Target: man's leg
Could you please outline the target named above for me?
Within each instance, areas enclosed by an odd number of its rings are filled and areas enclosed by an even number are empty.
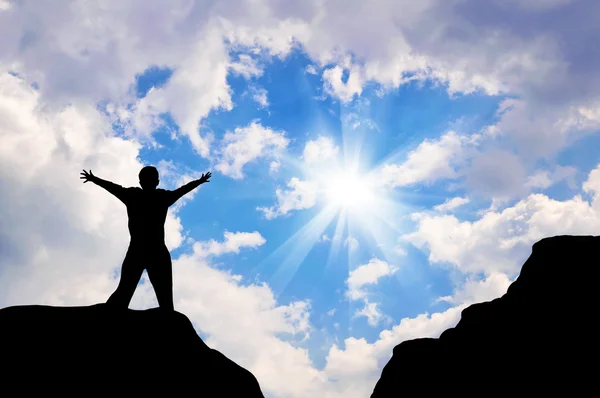
[[[158,303],[160,308],[174,312],[173,296],[172,263],[170,253],[166,247],[151,260],[146,269],[148,274],[149,279],[153,287],[157,297]]]
[[[123,262],[120,279],[118,286],[114,293],[109,298],[106,304],[116,307],[127,309],[137,287],[137,285],[142,275],[144,267],[141,261],[143,257],[135,249],[130,246]]]

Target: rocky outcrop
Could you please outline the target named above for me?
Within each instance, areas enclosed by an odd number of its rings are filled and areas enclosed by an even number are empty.
[[[177,396],[184,394],[197,397],[263,397],[258,381],[252,374],[217,351],[208,347],[197,334],[188,318],[177,312],[168,313],[157,308],[143,311],[129,310],[114,310],[102,304],[84,307],[18,306],[0,309],[0,335],[2,370],[0,380],[3,391],[15,391],[6,395],[19,394],[69,395],[86,396],[100,394],[140,394],[147,393]]]
[[[439,338],[423,338],[403,342],[394,348],[392,357],[383,370],[371,398],[401,397],[416,393],[427,396],[495,396],[520,394],[581,396],[591,394],[598,389],[595,372],[598,352],[596,319],[600,258],[600,236],[557,236],[534,243],[532,253],[523,266],[519,276],[510,286],[506,294],[492,301],[472,305],[463,310],[457,326],[443,332]]]

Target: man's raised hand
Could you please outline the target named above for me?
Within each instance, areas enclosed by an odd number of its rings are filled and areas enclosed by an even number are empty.
[[[208,182],[210,182],[209,179],[211,176],[211,172],[207,172],[206,174],[202,174],[201,178],[199,180],[201,185],[202,184]]]
[[[80,179],[81,179],[85,180],[83,182],[85,183],[89,181],[92,181],[97,177],[93,175],[91,170],[90,169],[89,173],[85,170],[84,169],[82,173],[80,173],[81,175]]]

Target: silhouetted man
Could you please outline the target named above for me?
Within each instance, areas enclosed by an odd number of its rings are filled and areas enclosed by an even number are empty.
[[[200,185],[209,181],[211,173],[202,174],[201,178],[190,182],[173,191],[161,189],[157,189],[159,182],[159,174],[156,168],[151,166],[145,166],[139,173],[139,181],[141,188],[137,187],[125,188],[112,182],[104,180],[84,170],[81,174],[85,183],[90,181],[102,187],[122,201],[127,206],[128,220],[128,226],[131,238],[129,247],[122,265],[121,277],[116,291],[109,297],[107,304],[127,309],[145,268],[155,291],[159,306],[167,310],[174,310],[173,298],[172,267],[170,253],[164,242],[164,225],[168,209],[172,205],[180,198]]]

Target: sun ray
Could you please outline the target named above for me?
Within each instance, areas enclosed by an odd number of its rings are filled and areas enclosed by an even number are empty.
[[[326,271],[333,265],[334,261],[338,258],[341,244],[342,244],[342,238],[346,224],[346,212],[341,212],[343,213],[339,214],[335,229],[333,236],[331,238],[331,245],[326,266]]]
[[[344,154],[343,165],[346,170],[354,170],[360,163],[361,157],[361,153],[366,135],[365,131],[362,129],[357,129],[354,127],[350,127],[344,123],[349,121],[344,119],[348,116],[353,114],[358,116],[357,109],[350,110],[347,106],[342,106],[340,110],[340,117],[342,124],[343,156]],[[367,117],[361,113],[360,117]]]
[[[381,253],[383,260],[388,262],[393,261],[397,256],[396,252],[394,251],[397,244],[397,238],[401,233],[400,228],[389,227],[389,225],[383,221],[383,217],[371,218],[367,217],[363,217],[357,220],[357,228],[362,232],[365,239],[369,240],[371,245],[376,248],[376,251]],[[389,228],[384,228],[382,224],[383,224]]]
[[[354,249],[348,244],[348,275],[360,266],[360,260],[358,256],[358,249]],[[348,322],[349,328],[350,328],[356,318],[355,316],[359,306],[359,302],[355,300],[348,300],[348,314],[349,318]],[[361,232],[359,228],[356,228],[355,223],[355,218],[350,215],[349,216],[347,221],[348,225],[348,235],[353,237]]]
[[[268,283],[277,297],[282,293],[296,273],[302,263],[317,241],[321,238],[324,231],[334,218],[336,214],[334,207],[326,207],[286,241],[281,245],[259,264],[256,268],[263,268],[270,265],[276,268],[275,272],[269,279]]]
[[[321,239],[325,230],[335,221],[335,225],[326,261],[324,265],[324,273],[339,265],[339,259],[346,257],[348,273],[368,260],[364,255],[375,256],[391,263],[398,263],[401,254],[398,250],[398,239],[403,233],[406,216],[419,209],[411,205],[413,198],[441,199],[446,197],[405,189],[399,190],[386,184],[382,179],[382,169],[386,160],[394,159],[407,152],[399,150],[376,165],[368,164],[365,154],[368,134],[366,129],[350,125],[346,117],[353,109],[342,106],[340,110],[341,128],[341,149],[336,157],[320,159],[316,162],[307,163],[299,156],[282,155],[279,162],[296,176],[315,182],[318,188],[317,197],[316,215],[261,263],[258,268],[272,267],[271,276],[268,282],[277,296],[285,290],[316,243]],[[349,302],[351,313],[361,303]],[[353,238],[359,240],[358,248],[354,247]],[[341,252],[344,247],[348,253]]]
[[[402,233],[402,229],[398,224],[400,217],[396,215],[394,210],[398,210],[400,205],[386,198],[382,198],[377,204],[377,205],[373,210],[368,212],[368,214],[371,218],[376,219],[387,226],[391,231],[389,232]],[[401,207],[405,210],[404,214],[409,214],[408,208],[404,206]],[[366,215],[360,219],[363,220],[369,218]]]

